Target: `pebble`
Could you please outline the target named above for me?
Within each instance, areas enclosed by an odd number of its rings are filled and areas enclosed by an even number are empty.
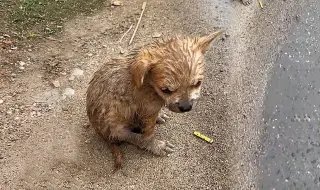
[[[122,4],[122,2],[118,0],[114,0],[112,3],[113,6],[121,6]]]
[[[29,114],[32,116],[36,115],[36,113],[37,112],[33,111]]]
[[[26,68],[22,66],[19,67],[20,70],[24,70]]]
[[[26,63],[22,61],[21,62],[20,60],[19,65],[22,66],[26,65]]]
[[[52,82],[53,86],[57,88],[60,87],[60,82],[57,80],[53,81]]]
[[[4,103],[4,100],[0,99],[0,104]]]
[[[151,36],[154,38],[159,38],[163,35],[161,33],[157,32],[156,32]]]
[[[73,69],[72,74],[72,76],[82,76],[84,72],[84,71],[78,68],[74,68],[76,69]]]
[[[64,99],[66,97],[70,97],[74,95],[75,93],[75,91],[71,88],[66,88],[63,93]]]
[[[6,113],[9,115],[13,114],[12,113],[11,109],[10,111],[9,109]]]
[[[72,81],[76,78],[74,76],[70,76],[68,80],[71,81]]]

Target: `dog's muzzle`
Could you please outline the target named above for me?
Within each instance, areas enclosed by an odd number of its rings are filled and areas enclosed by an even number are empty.
[[[193,106],[193,101],[181,101],[183,102],[178,102],[178,107],[181,112],[187,112],[191,110]]]
[[[194,106],[196,102],[192,100],[189,100],[185,101],[180,101],[175,103],[169,104],[164,105],[170,110],[177,113],[182,113],[191,111]]]

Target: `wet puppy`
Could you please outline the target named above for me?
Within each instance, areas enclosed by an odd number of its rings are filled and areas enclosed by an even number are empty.
[[[218,31],[207,36],[183,38],[178,37],[168,40],[155,43],[140,49],[123,59],[119,59],[113,60],[103,65],[94,75],[88,86],[86,104],[88,117],[92,126],[100,135],[106,139],[110,148],[115,158],[115,168],[118,169],[123,165],[123,155],[119,149],[118,142],[127,142],[149,151],[156,155],[163,156],[172,152],[174,147],[172,144],[166,141],[156,139],[154,136],[156,122],[163,122],[165,118],[160,113],[161,109],[164,105],[170,110],[174,112],[181,113],[190,111],[193,107],[200,94],[201,85],[204,79],[204,54],[212,41],[220,35],[223,31]]]

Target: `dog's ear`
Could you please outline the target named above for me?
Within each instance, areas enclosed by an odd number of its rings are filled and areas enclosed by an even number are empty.
[[[215,32],[214,32],[206,36],[200,37],[196,45],[196,50],[197,50],[204,54],[206,52],[210,45],[212,41],[218,37],[223,33],[226,31],[224,30],[220,30]]]
[[[151,68],[151,64],[150,61],[144,60],[139,60],[133,63],[132,63],[131,67],[131,71],[135,85],[139,88],[141,87],[144,81],[144,79],[147,74]]]

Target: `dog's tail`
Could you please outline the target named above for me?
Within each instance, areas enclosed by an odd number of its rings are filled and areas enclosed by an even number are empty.
[[[123,166],[124,160],[124,156],[120,149],[119,148],[119,144],[114,142],[110,142],[109,144],[109,148],[111,151],[114,157],[114,172],[122,168]]]

